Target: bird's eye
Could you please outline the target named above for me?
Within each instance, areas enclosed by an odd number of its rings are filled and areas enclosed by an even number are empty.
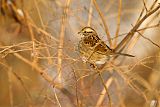
[[[87,33],[85,30],[84,33]]]

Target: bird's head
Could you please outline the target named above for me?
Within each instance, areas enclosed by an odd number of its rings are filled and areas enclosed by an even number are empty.
[[[89,27],[85,27],[81,29],[82,30],[77,33],[79,34],[83,37],[87,36],[91,34],[95,34],[96,32],[93,28]]]

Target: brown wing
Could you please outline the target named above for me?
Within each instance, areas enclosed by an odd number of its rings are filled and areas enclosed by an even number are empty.
[[[96,52],[104,55],[108,55],[112,53],[114,51],[108,47],[102,40],[95,48],[95,50]]]

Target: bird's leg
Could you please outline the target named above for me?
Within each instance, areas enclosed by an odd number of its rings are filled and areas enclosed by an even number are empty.
[[[94,69],[98,69],[97,65],[94,63],[90,63],[90,66]]]

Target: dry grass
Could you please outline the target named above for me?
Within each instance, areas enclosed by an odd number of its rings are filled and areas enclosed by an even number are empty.
[[[160,80],[159,73],[160,56],[159,52],[160,46],[159,38],[160,28],[160,5],[157,0],[135,0],[131,1],[123,0],[108,0],[107,2],[104,0],[29,0],[1,0],[0,3],[0,82],[1,89],[0,94],[0,107],[51,107],[49,106],[56,107],[159,107],[160,95],[159,89],[160,85],[159,80]],[[104,41],[117,51],[121,51],[134,55],[134,58],[118,56],[114,57],[109,61],[95,69],[94,69],[86,63],[83,63],[77,50],[77,44],[79,40],[77,33],[83,26],[89,26],[93,27]]]

